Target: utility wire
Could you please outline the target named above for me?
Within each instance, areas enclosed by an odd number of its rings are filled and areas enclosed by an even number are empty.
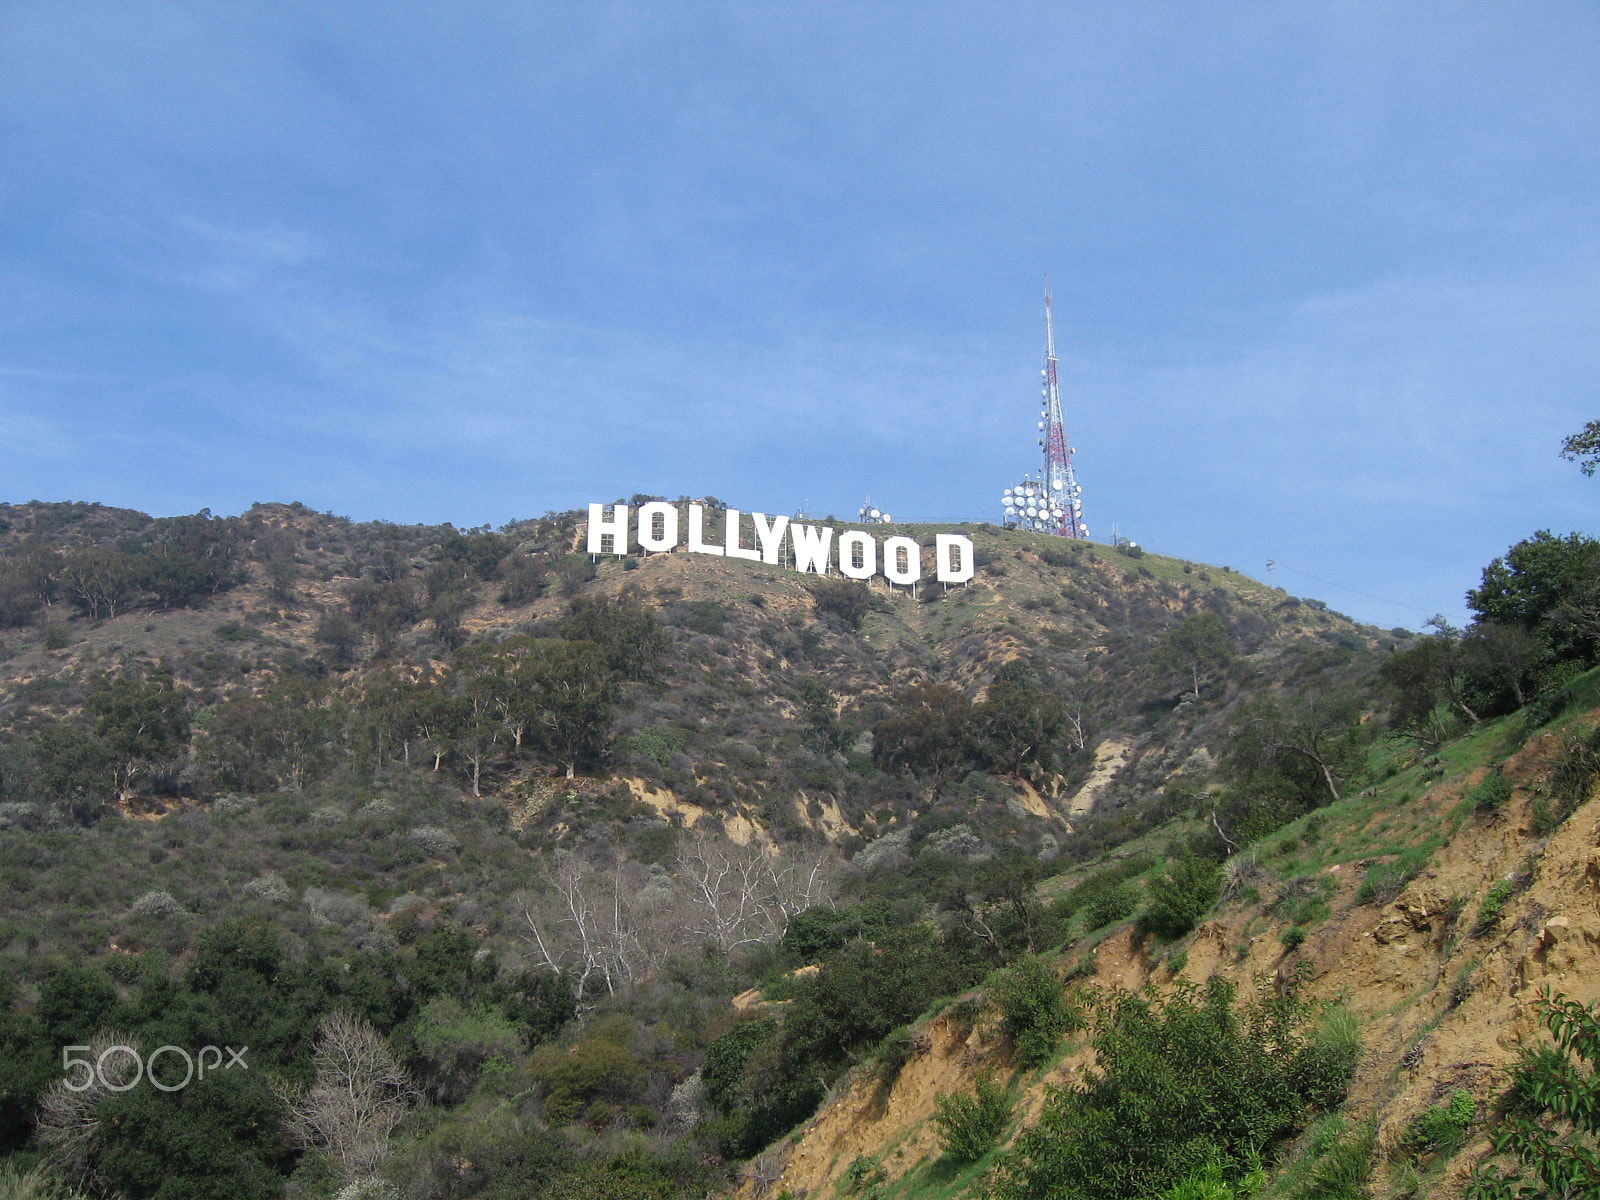
[[[1320,577],[1294,567],[1279,560],[1274,560],[1276,565],[1324,584],[1363,597],[1431,616],[1436,614],[1438,610],[1431,610],[1373,595]]]

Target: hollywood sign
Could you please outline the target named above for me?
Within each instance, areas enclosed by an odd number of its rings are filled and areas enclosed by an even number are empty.
[[[782,515],[771,517],[755,512],[748,514],[751,542],[744,542],[745,515],[736,509],[726,509],[723,541],[706,542],[704,506],[692,503],[687,506],[687,552],[781,565],[787,540],[788,564],[797,571],[827,576],[834,567],[847,578],[867,581],[880,574],[891,584],[913,585],[923,577],[922,546],[909,536],[891,536],[881,540],[861,530],[845,530],[834,543],[835,528],[794,523]],[[591,554],[629,554],[632,539],[646,552],[673,551],[681,545],[679,507],[666,501],[642,504],[631,524],[629,505],[589,504],[587,551]],[[939,583],[965,583],[975,576],[973,541],[964,535],[940,533],[934,537],[934,576]]]

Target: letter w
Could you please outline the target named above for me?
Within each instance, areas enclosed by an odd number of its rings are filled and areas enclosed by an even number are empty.
[[[790,532],[795,558],[795,570],[802,572],[808,571],[825,576],[828,571],[830,547],[834,530],[830,527],[819,528],[810,526],[791,524]]]

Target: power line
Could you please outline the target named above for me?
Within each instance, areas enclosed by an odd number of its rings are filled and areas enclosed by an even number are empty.
[[[1312,579],[1329,586],[1372,600],[1432,616],[1439,610],[1431,610],[1373,595],[1323,578],[1281,562],[1281,560],[1271,560],[1275,565]]]

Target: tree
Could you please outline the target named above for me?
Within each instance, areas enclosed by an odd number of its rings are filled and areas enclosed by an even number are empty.
[[[1359,725],[1353,701],[1343,697],[1329,698],[1313,690],[1282,705],[1270,699],[1242,704],[1234,716],[1226,757],[1238,772],[1251,773],[1282,768],[1285,760],[1298,760],[1314,768],[1327,792],[1325,803],[1339,799],[1338,776],[1358,754],[1352,738]]]
[[[354,662],[363,637],[361,629],[345,609],[333,609],[323,615],[317,625],[314,636],[316,642],[327,647],[332,664],[337,667],[349,666]]]
[[[809,676],[800,683],[799,696],[802,718],[819,749],[826,753],[843,749],[847,739],[839,720],[836,699],[824,681],[814,676]]]
[[[541,746],[565,766],[567,779],[573,778],[578,764],[593,761],[601,754],[612,717],[609,705],[614,687],[612,674],[601,648],[592,642],[540,638],[521,665],[528,686],[525,695],[529,727],[535,729]]]
[[[27,742],[13,742],[6,756],[2,793],[9,800],[42,802],[84,824],[97,819],[117,794],[111,753],[102,740],[76,724],[66,721],[45,722]]]
[[[336,751],[336,732],[342,724],[323,685],[290,677],[254,695],[237,697],[217,706],[203,742],[203,756],[217,767],[227,784],[245,791],[274,786],[297,792],[323,771]]]
[[[874,725],[874,758],[884,770],[905,769],[927,780],[934,800],[953,773],[972,762],[974,725],[972,706],[964,694],[949,685],[925,682],[909,687],[896,698],[894,714]]]
[[[791,918],[814,906],[831,904],[835,895],[835,860],[825,852],[792,847],[772,855],[755,842],[742,845],[724,837],[692,832],[680,836],[675,860],[680,884],[685,888],[690,915],[683,931],[714,942],[723,953],[742,945],[778,942]]]
[[[1583,474],[1587,476],[1593,476],[1600,465],[1600,420],[1593,420],[1586,423],[1584,427],[1577,433],[1569,435],[1563,440],[1560,456],[1570,461],[1577,461]]]
[[[813,582],[810,589],[817,611],[837,616],[850,630],[857,630],[871,608],[872,598],[868,587],[862,582],[844,579],[824,578]]]
[[[131,793],[133,781],[142,769],[172,762],[186,748],[190,730],[185,699],[175,691],[171,676],[157,675],[140,681],[123,675],[115,679],[102,678],[91,691],[85,702],[85,710],[97,718],[94,732],[112,756],[115,788],[124,801]]]
[[[405,578],[359,580],[347,592],[350,615],[361,628],[376,640],[375,654],[379,657],[386,657],[393,652],[399,633],[420,619],[423,611],[420,597],[414,585]],[[402,568],[397,564],[392,568],[397,571]]]
[[[323,1148],[335,1159],[346,1181],[368,1176],[387,1155],[390,1136],[420,1096],[382,1038],[364,1019],[334,1012],[322,1020],[313,1060],[315,1078],[308,1090],[280,1086],[277,1093],[288,1112],[286,1127],[299,1144]]]
[[[108,1182],[96,1168],[96,1161],[103,1149],[102,1108],[135,1079],[135,1064],[140,1062],[138,1041],[129,1035],[101,1031],[88,1041],[82,1054],[90,1063],[101,1064],[99,1071],[73,1071],[71,1078],[55,1078],[40,1096],[36,1132],[52,1163],[71,1181],[99,1189]],[[128,1047],[126,1051],[111,1052],[113,1047]]]
[[[1012,660],[1001,667],[982,702],[974,707],[973,716],[977,740],[992,763],[1020,777],[1026,763],[1047,771],[1054,767],[1054,745],[1068,725],[1066,709],[1058,697],[1033,685],[1032,672],[1022,660]]]
[[[508,706],[508,682],[504,659],[491,644],[480,644],[473,647],[464,647],[458,658],[460,667],[455,676],[459,709],[456,721],[456,744],[472,767],[471,781],[474,798],[481,796],[481,773],[506,731],[505,712]]]
[[[1505,555],[1494,559],[1483,571],[1481,586],[1466,593],[1467,605],[1480,619],[1532,630],[1593,575],[1600,558],[1600,542],[1575,532],[1560,539],[1547,530],[1538,531],[1530,538],[1511,546]]]
[[[69,551],[62,560],[61,579],[68,593],[81,612],[97,621],[103,615],[113,617],[133,599],[136,593],[136,564],[132,557],[118,550],[95,546]]]
[[[1394,728],[1425,746],[1434,746],[1448,731],[1442,728],[1437,713],[1442,706],[1463,715],[1475,725],[1481,721],[1473,702],[1474,677],[1460,648],[1462,634],[1440,615],[1426,623],[1436,631],[1411,649],[1394,652],[1379,668],[1379,678],[1391,691],[1390,718]]]
[[[1542,630],[1530,630],[1520,626],[1480,620],[1464,634],[1461,651],[1468,671],[1511,691],[1518,709],[1526,703],[1525,682],[1547,654],[1547,642]]]
[[[653,678],[672,643],[670,636],[653,613],[625,598],[615,600],[599,597],[572,600],[557,623],[558,637],[572,643],[588,642],[599,648],[605,665],[620,678],[634,681]]]
[[[208,509],[196,514],[160,520],[152,524],[136,566],[138,581],[161,608],[198,607],[218,592],[232,588],[243,577],[239,561],[244,528],[237,519],[213,518]]]
[[[541,867],[542,894],[524,897],[523,916],[529,930],[528,941],[537,969],[560,976],[570,983],[574,1002],[581,1004],[602,988],[608,995],[643,975],[647,965],[638,931],[640,910],[634,906],[644,890],[626,887],[621,863],[612,873],[599,872],[577,855],[562,852]]]
[[[1192,685],[1192,694],[1198,699],[1202,679],[1220,671],[1233,659],[1233,645],[1225,623],[1219,613],[1209,612],[1190,617],[1166,633],[1157,647],[1154,659],[1159,668],[1169,673],[1187,676]]]

